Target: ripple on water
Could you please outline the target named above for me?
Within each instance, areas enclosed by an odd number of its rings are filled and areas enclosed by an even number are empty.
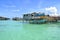
[[[31,24],[25,23],[14,21],[5,21],[7,22],[3,21],[5,22],[0,23],[0,32],[1,30],[0,35],[0,40],[59,40],[60,38],[60,29],[59,26],[60,28],[60,23],[56,23],[52,24],[54,23],[50,24]]]

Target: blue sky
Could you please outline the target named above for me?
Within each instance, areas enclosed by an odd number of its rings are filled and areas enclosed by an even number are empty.
[[[23,17],[21,16],[25,13],[36,12],[40,12],[38,11],[42,12],[46,12],[45,11],[44,9],[50,7],[56,7],[58,11],[59,14],[60,12],[59,13],[60,9],[60,7],[59,3],[60,5],[60,0],[0,0],[0,16],[11,17],[9,18],[16,17]]]

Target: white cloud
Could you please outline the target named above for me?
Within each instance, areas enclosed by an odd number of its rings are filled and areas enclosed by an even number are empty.
[[[41,1],[39,2],[37,7],[40,9],[42,8],[43,1],[42,3]]]
[[[50,8],[46,8],[44,9],[48,12],[51,12],[51,14],[49,15],[54,16],[59,16],[59,14],[57,12],[57,8],[55,7],[48,7]]]
[[[14,12],[19,12],[21,10],[17,9],[15,10],[11,10]]]
[[[31,0],[26,0],[22,2],[24,2],[24,4],[30,4],[31,2]]]
[[[0,6],[7,7],[16,7],[16,6],[13,2],[12,0],[7,0],[7,2],[3,2],[5,3]]]
[[[57,8],[55,7],[48,7],[50,8],[45,8],[46,11],[54,12],[57,13]]]
[[[17,7],[14,5],[10,5],[12,6],[6,6],[9,7]]]
[[[17,7],[14,5],[9,5],[11,6],[6,5],[5,7]]]
[[[14,5],[4,5],[6,4],[2,5],[4,7],[17,7]]]

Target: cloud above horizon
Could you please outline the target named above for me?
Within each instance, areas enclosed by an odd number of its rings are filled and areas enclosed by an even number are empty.
[[[44,9],[48,12],[51,12],[51,14],[49,15],[54,16],[58,16],[59,14],[57,12],[57,8],[55,7],[48,7],[50,8],[46,8]]]
[[[51,11],[49,12],[57,13],[57,8],[55,7],[48,7],[50,8],[45,8],[46,11]]]
[[[10,10],[14,12],[19,12],[21,10],[17,9],[14,9],[16,10]]]

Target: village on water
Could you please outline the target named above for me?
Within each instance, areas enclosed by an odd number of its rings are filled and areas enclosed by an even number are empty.
[[[51,23],[60,22],[60,16],[56,16],[57,15],[53,14],[55,16],[50,15],[46,15],[45,13],[41,12],[32,12],[34,13],[24,14],[23,13],[23,18],[16,17],[12,18],[12,20],[16,21],[18,21],[22,20],[23,22],[27,22],[35,24],[47,23]],[[11,20],[10,18],[0,16],[0,20]]]

